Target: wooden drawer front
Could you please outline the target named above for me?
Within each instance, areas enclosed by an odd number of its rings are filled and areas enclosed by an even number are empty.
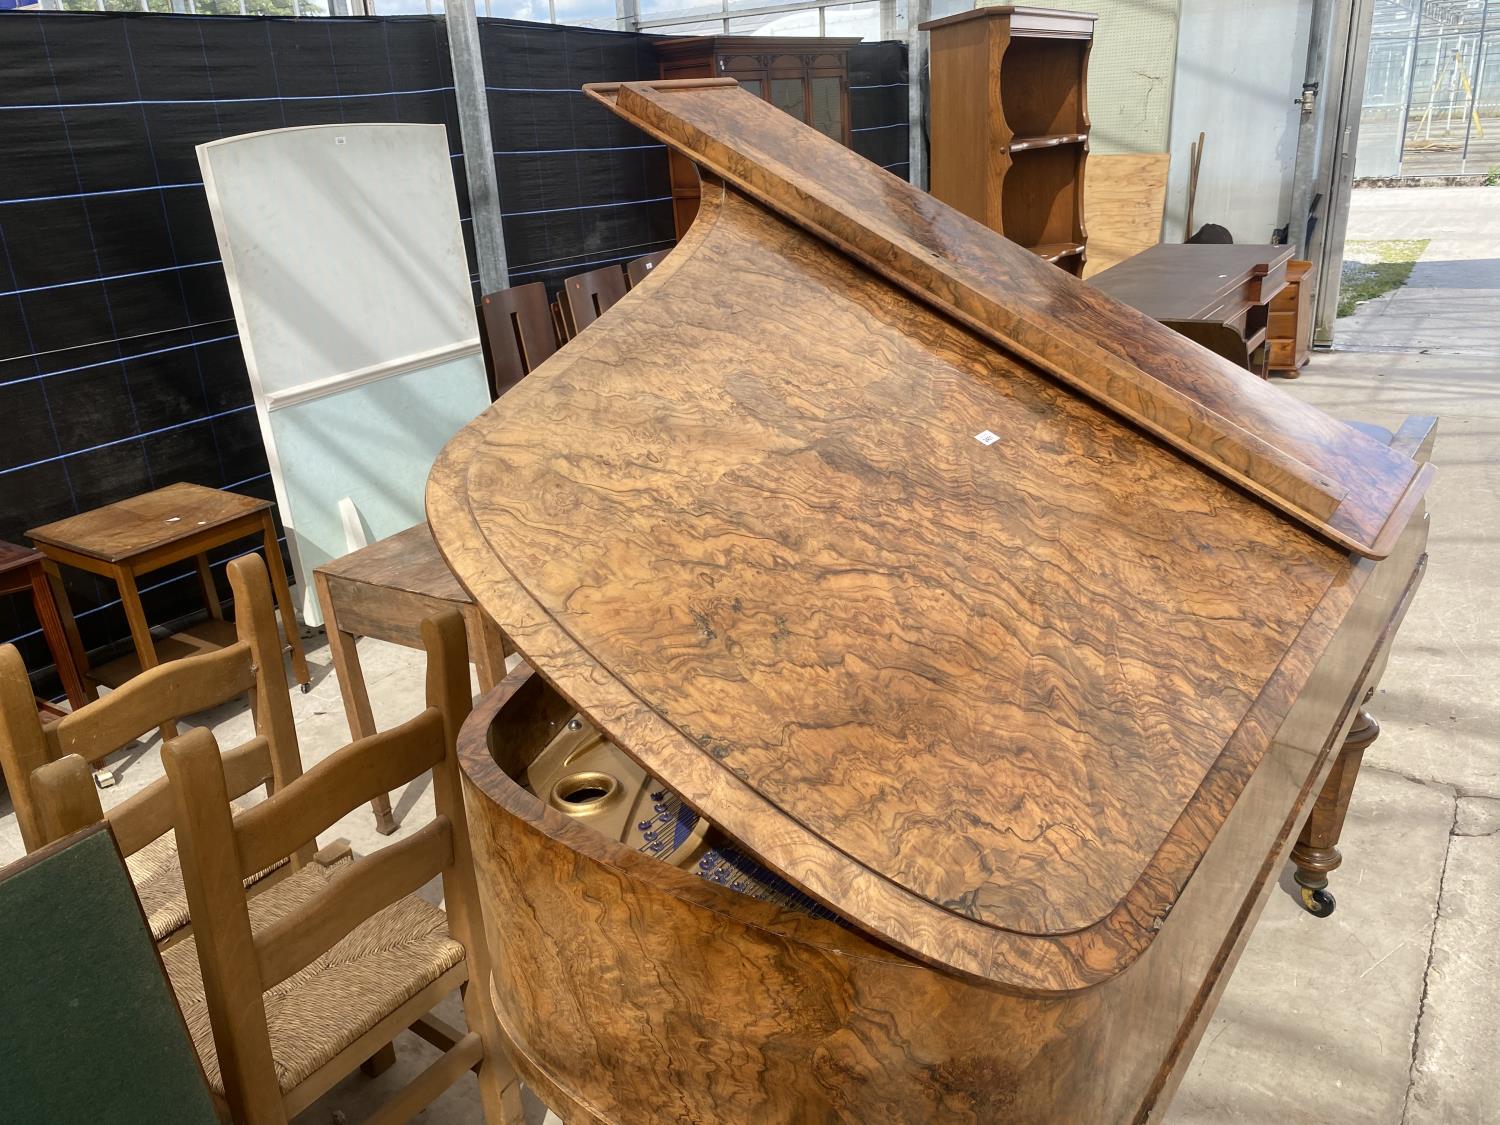
[[[1295,314],[1298,304],[1301,287],[1299,282],[1291,282],[1278,294],[1274,297],[1270,304],[1272,312],[1285,312]]]
[[[1284,290],[1287,283],[1287,263],[1284,261],[1277,265],[1270,267],[1265,274],[1249,278],[1244,288],[1245,299],[1254,304],[1264,304],[1271,301]]]
[[[1269,354],[1268,365],[1272,368],[1292,368],[1296,367],[1294,342],[1289,339],[1271,339],[1268,343]]]
[[[1296,310],[1282,311],[1273,306],[1269,317],[1268,332],[1271,338],[1284,338],[1290,340],[1294,338],[1296,334],[1298,319]]]
[[[737,75],[741,73],[758,75],[764,72],[767,64],[764,56],[754,55],[732,54],[720,56],[717,65],[717,72],[722,75]]]

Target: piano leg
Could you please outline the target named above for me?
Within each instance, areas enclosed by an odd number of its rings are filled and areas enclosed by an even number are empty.
[[[1352,792],[1365,751],[1379,735],[1379,724],[1362,708],[1373,693],[1373,688],[1367,694],[1320,794],[1292,852],[1292,859],[1296,867],[1295,878],[1301,889],[1301,902],[1308,911],[1319,917],[1326,917],[1334,911],[1335,900],[1327,888],[1328,874],[1342,864],[1342,856],[1337,848]]]

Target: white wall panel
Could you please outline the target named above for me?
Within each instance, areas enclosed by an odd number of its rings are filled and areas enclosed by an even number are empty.
[[[438,125],[353,124],[277,130],[214,141],[197,148],[283,519],[308,619],[318,619],[307,578],[314,567],[346,551],[339,502],[350,498],[372,538],[384,537],[422,520],[424,483],[436,454],[456,430],[486,407],[488,398],[445,129]]]
[[[1166,241],[1183,240],[1190,165],[1190,147],[1201,131],[1207,134],[1194,211],[1194,228],[1213,221],[1228,228],[1238,243],[1266,243],[1288,217],[1300,111],[1296,103],[1305,73],[1311,0],[1183,0],[1178,34],[1170,136],[1171,166],[1167,193]]]

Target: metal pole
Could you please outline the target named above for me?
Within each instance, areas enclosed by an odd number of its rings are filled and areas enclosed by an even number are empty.
[[[475,246],[482,292],[489,293],[508,287],[508,274],[501,218],[500,194],[489,121],[488,106],[475,0],[447,0],[443,17],[446,24],[468,188]]]
[[[1397,175],[1400,176],[1404,162],[1404,150],[1411,109],[1411,102],[1416,71],[1420,37],[1425,4],[1424,0],[1418,3],[1415,26],[1412,34],[1409,72],[1407,78],[1407,87],[1402,112],[1402,125],[1397,155],[1398,159]]]
[[[1320,230],[1312,242],[1317,246],[1318,282],[1315,298],[1314,345],[1330,347],[1337,303],[1367,65],[1374,0],[1350,0],[1347,30],[1342,53],[1340,93],[1335,102],[1336,112],[1328,144],[1330,167],[1327,182],[1327,201]]]
[[[1293,176],[1293,189],[1288,221],[1287,243],[1297,247],[1299,255],[1306,256],[1312,200],[1318,183],[1319,151],[1323,137],[1320,93],[1324,92],[1328,77],[1329,42],[1333,27],[1330,10],[1334,0],[1314,0],[1310,21],[1308,49]]]
[[[909,0],[907,38],[908,52],[909,158],[908,178],[910,183],[925,190],[928,186],[926,119],[927,90],[925,81],[930,37],[929,33],[918,30],[919,25],[930,20],[931,0]]]
[[[1466,129],[1461,158],[1460,171],[1467,171],[1466,167],[1473,123],[1478,110],[1478,92],[1482,58],[1484,53],[1484,39],[1487,28],[1488,2],[1482,8],[1481,25],[1475,41],[1476,50],[1471,80],[1468,92],[1468,103],[1469,112],[1466,117]]]
[[[616,0],[617,30],[628,32],[636,32],[639,19],[639,9],[638,0]]]

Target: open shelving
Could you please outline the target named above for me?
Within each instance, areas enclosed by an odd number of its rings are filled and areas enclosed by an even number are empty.
[[[1002,6],[983,8],[920,25],[931,34],[930,189],[933,195],[1073,274],[1082,275],[1087,241],[1083,218],[1083,190],[1089,131],[1086,92],[1087,67],[1094,18],[1091,14],[1030,7]]]

